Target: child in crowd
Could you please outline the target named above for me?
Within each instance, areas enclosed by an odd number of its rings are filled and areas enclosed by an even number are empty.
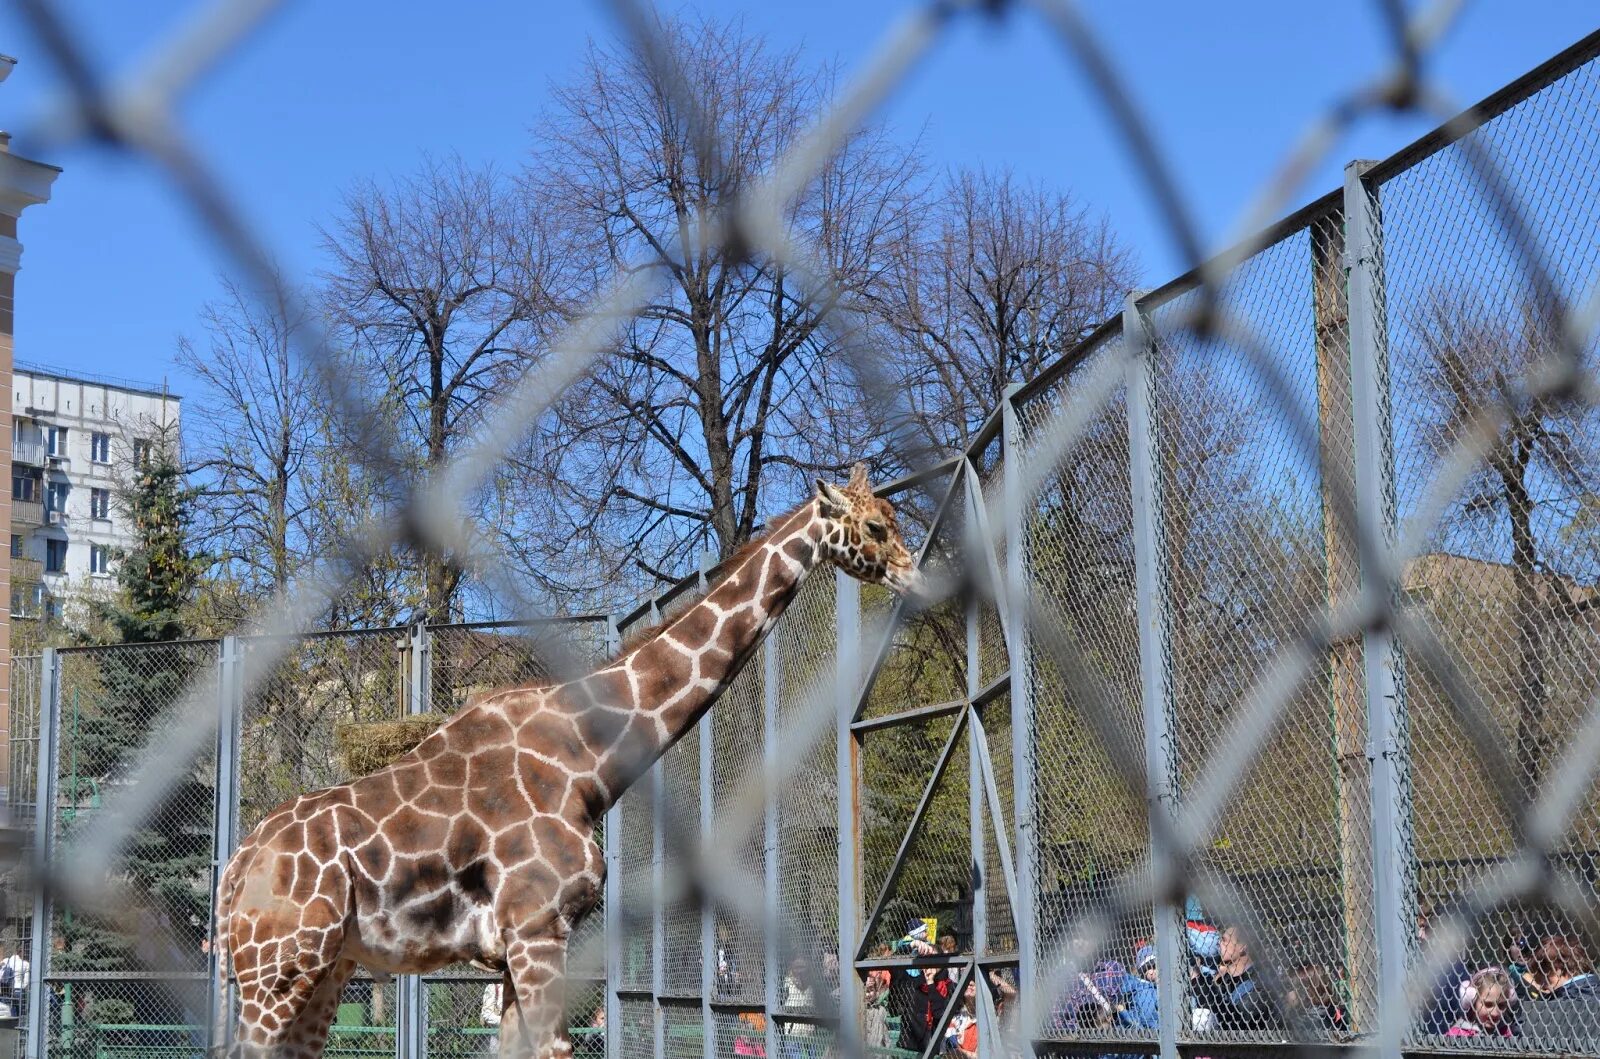
[[[1155,1029],[1158,1023],[1157,961],[1154,945],[1146,944],[1137,949],[1135,961],[1135,974],[1127,976],[1124,984],[1125,1004],[1121,1014],[1124,1024],[1147,1029]]]
[[[1512,1037],[1511,1010],[1516,998],[1509,974],[1498,966],[1479,970],[1460,986],[1459,995],[1463,1016],[1447,1030],[1446,1036],[1459,1037],[1494,1036]]]

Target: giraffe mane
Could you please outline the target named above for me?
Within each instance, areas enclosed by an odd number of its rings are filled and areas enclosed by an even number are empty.
[[[689,606],[693,606],[712,592],[764,545],[772,532],[785,523],[812,501],[808,500],[786,512],[772,517],[726,559],[718,563],[708,574],[704,592],[697,595]],[[681,611],[652,624],[630,632],[622,638],[621,648],[614,660],[620,660],[655,638],[681,615]]]

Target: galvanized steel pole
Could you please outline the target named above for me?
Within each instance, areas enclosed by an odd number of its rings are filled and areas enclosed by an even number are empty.
[[[860,864],[858,794],[858,765],[855,736],[851,729],[860,677],[860,584],[841,570],[836,571],[836,764],[838,910],[839,1050],[841,1055],[861,1055],[862,1003],[861,981],[853,963],[860,942],[858,917],[860,902],[858,894]]]
[[[603,837],[606,868],[603,909],[605,942],[605,970],[606,976],[604,998],[606,1022],[604,1038],[606,1059],[621,1059],[622,1019],[621,1001],[618,992],[622,984],[623,905],[621,887],[622,814],[618,803],[613,803],[606,812]],[[620,636],[616,616],[611,614],[607,619],[606,642],[608,656],[613,657],[620,653]]]
[[[1362,548],[1361,580],[1364,597],[1390,594],[1377,563],[1387,568],[1392,557],[1395,529],[1395,501],[1381,225],[1377,193],[1364,176],[1374,163],[1358,161],[1346,165],[1344,192],[1353,414],[1355,423],[1357,527]],[[1385,626],[1366,629],[1363,640],[1373,823],[1373,858],[1380,1039],[1393,1045],[1386,1053],[1396,1057],[1410,1017],[1406,997],[1407,972],[1414,945],[1416,923],[1412,882],[1414,871],[1407,806],[1404,801],[1408,723],[1399,672],[1399,657],[1391,631]]]
[[[33,837],[33,862],[42,871],[54,865],[54,827],[58,794],[57,786],[60,725],[60,656],[55,648],[45,648],[41,661],[35,784],[35,813]],[[48,1038],[48,1009],[46,980],[50,970],[51,940],[53,910],[49,886],[37,885],[33,896],[25,1053],[28,1059],[46,1059]]]
[[[214,923],[218,889],[223,872],[237,846],[238,838],[240,737],[243,710],[241,672],[242,659],[240,643],[236,636],[227,636],[221,641],[217,664],[218,676],[217,753],[214,800],[214,859],[211,896]],[[209,984],[208,995],[208,1045],[225,1046],[230,1043],[232,1023],[231,1012],[232,985],[221,966],[218,939],[213,934],[208,953]]]
[[[651,856],[651,976],[653,1053],[654,1059],[666,1059],[666,1023],[661,998],[665,990],[665,918],[662,904],[665,874],[664,854],[665,792],[664,757],[658,757],[646,775],[650,798]],[[661,616],[658,604],[653,601],[651,608],[651,624],[660,624]]]
[[[704,899],[701,903],[701,997],[702,1049],[703,1059],[717,1059],[714,1011],[712,1007],[719,966],[716,933],[716,911],[714,902]],[[714,833],[713,809],[714,805],[714,750],[713,713],[704,714],[699,724],[699,832],[702,849],[706,848]]]
[[[1012,763],[1017,891],[1011,895],[1018,928],[1018,977],[1019,1027],[1030,1041],[1040,1028],[1034,984],[1038,979],[1035,902],[1037,890],[1036,823],[1034,784],[1036,738],[1027,632],[1027,604],[1030,594],[1026,561],[1028,499],[1023,495],[1022,466],[1025,450],[1022,426],[1014,398],[1020,386],[1012,383],[1002,398],[1003,491],[1006,546],[1007,653],[1011,679]],[[1031,1053],[1031,1046],[1024,1040],[1023,1052]]]
[[[763,821],[763,993],[765,1053],[769,1058],[779,1056],[775,1014],[778,1009],[778,929],[780,851],[778,791],[768,789],[766,796]],[[778,739],[781,669],[777,646],[777,638],[785,633],[781,623],[763,643],[763,703],[762,754],[764,775],[774,775],[778,767]]]
[[[1177,1042],[1183,1010],[1184,984],[1180,971],[1179,867],[1165,841],[1172,829],[1161,824],[1174,818],[1177,806],[1176,766],[1168,675],[1169,646],[1160,468],[1154,386],[1155,341],[1148,322],[1138,304],[1138,292],[1128,294],[1123,310],[1123,338],[1125,358],[1141,690],[1152,872],[1158,888],[1152,910],[1158,965],[1158,1042],[1161,1059],[1178,1059]]]
[[[397,1023],[396,1048],[399,1059],[424,1059],[427,1053],[426,1032],[425,991],[421,977],[413,974],[400,976],[396,979],[397,997]],[[412,629],[410,639],[410,674],[407,704],[407,714],[414,716],[428,712],[431,706],[431,632],[425,623],[418,622]]]

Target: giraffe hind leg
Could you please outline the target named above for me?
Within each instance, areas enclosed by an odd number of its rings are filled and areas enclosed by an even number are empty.
[[[564,937],[537,936],[513,939],[507,947],[507,965],[503,1003],[499,1050],[500,1059],[570,1059],[572,1048],[565,1024],[565,975],[566,941]]]
[[[241,982],[238,1039],[228,1052],[230,1059],[317,1059],[323,1054],[332,1021],[345,985],[355,970],[354,961],[341,959],[317,972],[297,974],[281,988],[268,990],[253,982],[248,987]]]
[[[287,1042],[295,1059],[319,1059],[327,1045],[329,1032],[346,986],[356,969],[355,961],[342,958],[328,973],[318,985],[306,1007],[290,1029]]]

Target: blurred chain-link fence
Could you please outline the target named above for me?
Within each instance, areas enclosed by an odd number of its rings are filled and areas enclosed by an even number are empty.
[[[890,439],[912,473],[882,490],[923,533],[921,560],[941,599],[915,608],[830,573],[810,579],[718,706],[605,816],[606,900],[573,939],[568,1025],[579,1055],[676,1057],[1049,1052],[1218,1056],[1358,1044],[1383,1055],[1492,1045],[1525,1054],[1594,1054],[1600,1047],[1598,631],[1589,613],[1600,594],[1600,417],[1594,376],[1600,254],[1600,34],[1592,36],[1390,159],[1347,167],[1345,185],[1205,264],[1159,151],[1073,4],[1036,5],[1089,73],[1195,270],[1154,291],[1129,294],[1125,310],[1004,399],[964,452],[933,462],[908,436]],[[37,891],[11,917],[32,972],[11,999],[32,1056],[201,1055],[227,1002],[210,988],[209,924],[215,875],[241,835],[284,797],[349,778],[338,728],[463,707],[483,690],[571,673],[696,603],[702,572],[622,617],[301,635],[301,627],[362,560],[402,541],[473,552],[451,512],[528,421],[606,347],[609,324],[638,310],[652,274],[625,277],[500,404],[476,447],[409,493],[408,517],[373,524],[312,591],[274,602],[250,634],[203,642],[53,651],[15,663],[9,804],[31,829]],[[269,278],[261,247],[168,119],[169,94],[254,26],[264,4],[226,4],[175,47],[135,107],[102,83],[53,8],[25,4],[72,87],[71,118],[46,134],[93,133],[169,174],[241,266]],[[353,981],[339,1009],[328,1055],[470,1055],[494,1048],[497,982],[463,967],[428,977]],[[782,262],[815,295],[828,278],[780,222],[785,201],[964,7],[940,4],[913,12],[808,139],[710,231]],[[1262,210],[1356,117],[1379,106],[1443,114],[1422,62],[1456,4],[1406,18],[1387,4],[1396,62],[1378,83],[1356,88],[1291,156]],[[891,409],[902,399],[862,347],[872,329],[841,326],[847,359],[865,390]],[[1458,989],[1471,976],[1482,994],[1514,982],[1519,997],[1500,1033]],[[676,92],[686,83],[649,37],[650,19],[622,4],[645,57]],[[341,415],[365,414],[357,395],[329,391]]]

